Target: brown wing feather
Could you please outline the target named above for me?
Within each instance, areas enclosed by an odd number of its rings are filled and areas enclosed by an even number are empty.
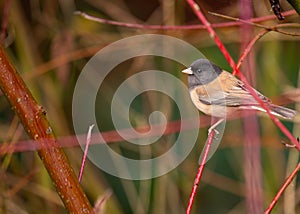
[[[197,92],[199,96],[199,100],[207,104],[221,105],[232,106],[239,106],[260,105],[253,97],[241,81],[236,78],[231,74],[225,71],[223,71],[218,77],[218,78],[205,86],[197,87]],[[269,99],[267,98],[259,92],[253,89],[262,100],[267,103],[270,103]]]

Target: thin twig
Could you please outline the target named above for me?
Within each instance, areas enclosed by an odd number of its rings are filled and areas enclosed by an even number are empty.
[[[196,127],[192,126],[190,122],[179,120],[169,122],[165,125],[156,124],[152,126],[153,130],[151,136],[156,136],[160,133],[162,128],[166,128],[164,134],[165,135],[176,133],[181,130],[190,130],[196,128],[202,128],[210,126],[210,118],[202,114],[198,119],[201,121],[200,126]],[[0,149],[0,155],[4,155],[8,153],[13,153],[33,151],[39,150],[45,147],[41,145],[36,144],[34,140],[21,140],[12,145],[12,142],[6,142],[1,144]],[[123,135],[127,136],[131,129],[122,129],[117,131],[115,130],[107,131],[99,133],[92,133],[92,139],[97,139],[97,141],[91,143],[92,145],[96,143],[98,144],[122,142],[124,140],[122,137]],[[83,135],[73,135],[61,137],[58,137],[57,140],[59,144],[59,147],[66,148],[74,147],[78,146],[77,139],[83,142],[87,139],[85,134]],[[227,119],[228,120],[234,120],[236,119],[250,116],[257,113],[254,111],[248,111],[241,115],[237,114]],[[149,130],[150,126],[142,126],[134,128],[142,133],[143,131]],[[272,100],[279,100],[275,103],[285,104],[289,104],[292,102],[282,102],[278,101],[282,99],[286,96],[282,95],[280,97]],[[140,139],[141,135],[130,135],[127,139]],[[293,96],[295,98],[299,97],[299,93],[295,94],[290,92]],[[100,134],[102,137],[99,141],[99,136]],[[183,127],[180,126],[183,124]],[[293,92],[296,90],[292,90]]]
[[[94,126],[94,125],[93,123],[90,127],[89,125],[89,128],[87,136],[85,148],[84,153],[82,160],[81,166],[78,178],[79,182],[81,182],[84,168],[85,164],[88,151],[89,146],[91,141],[91,133]]]
[[[200,163],[200,164],[194,183],[191,194],[189,200],[188,205],[186,210],[186,214],[190,214],[192,209],[193,204],[200,181],[206,164],[208,155],[210,150],[213,139],[215,135],[215,130],[213,129],[210,133],[208,137],[207,143],[206,143],[203,157]]]
[[[212,12],[207,12],[210,13],[212,15],[223,18],[230,20],[232,20],[246,24],[247,24],[258,27],[263,28],[266,30],[271,31],[272,31],[286,35],[293,36],[300,36],[300,34],[298,33],[292,33],[284,31],[283,31],[277,28],[295,27],[300,28],[300,25],[296,23],[279,24],[277,25],[272,26],[268,26],[260,24],[255,23],[248,20],[246,20],[229,16]]]
[[[203,25],[189,25],[179,26],[159,25],[151,25],[132,23],[128,23],[110,20],[105,19],[97,17],[95,17],[80,11],[75,11],[74,13],[75,15],[79,15],[83,17],[88,20],[94,21],[99,23],[106,24],[123,27],[138,29],[162,30],[186,30],[201,29],[205,29],[207,28]],[[217,28],[229,27],[238,26],[242,24],[243,23],[237,22],[229,22],[225,23],[222,23],[212,24],[212,27]],[[261,22],[269,20],[276,18],[274,15],[268,15],[268,16],[253,18],[249,20],[244,20],[246,21],[254,23],[255,22]],[[296,14],[295,10],[291,10],[284,13],[282,13],[286,16],[288,16]]]
[[[297,174],[300,169],[300,163],[298,163],[298,164],[291,174],[288,177],[285,181],[284,183],[278,192],[275,196],[274,198],[267,209],[266,208],[265,214],[269,214],[272,210],[285,190],[292,181]]]
[[[267,30],[265,29],[261,31],[249,42],[249,43],[244,50],[242,54],[239,59],[238,63],[237,64],[237,68],[241,68],[240,67],[243,61],[247,56],[252,49],[252,48],[256,42],[266,34],[270,31]]]
[[[235,21],[250,25],[251,25],[262,28],[268,28],[267,26],[260,24],[256,24],[258,23],[251,22],[251,19],[247,20],[242,19],[238,18],[225,15],[213,12],[208,11],[208,13],[214,16],[220,17],[226,19]]]

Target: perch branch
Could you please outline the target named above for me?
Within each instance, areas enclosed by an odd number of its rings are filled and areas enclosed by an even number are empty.
[[[186,214],[190,214],[191,212],[192,207],[196,194],[196,192],[198,188],[206,163],[213,139],[215,135],[215,130],[213,129],[210,133],[208,137],[208,139],[205,148],[203,157],[200,163],[200,164],[194,183],[191,194],[189,200],[188,205],[186,210]]]
[[[300,145],[299,143],[287,128],[273,115],[272,114],[270,110],[266,105],[258,96],[254,90],[250,85],[244,76],[239,70],[236,65],[234,61],[223,44],[220,39],[215,32],[211,25],[207,20],[201,11],[198,5],[192,0],[186,0],[198,18],[206,27],[210,35],[214,40],[219,49],[224,56],[228,63],[229,63],[233,70],[233,74],[238,76],[248,90],[249,92],[266,112],[278,128],[288,137],[290,141],[294,144],[298,151],[300,151]]]

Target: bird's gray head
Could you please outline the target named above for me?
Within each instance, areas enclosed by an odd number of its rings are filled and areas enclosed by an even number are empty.
[[[211,82],[217,78],[222,71],[222,69],[208,60],[206,59],[198,59],[192,63],[190,67],[182,71],[184,73],[189,74],[188,78],[189,88],[191,89],[197,86],[201,85],[205,85]]]

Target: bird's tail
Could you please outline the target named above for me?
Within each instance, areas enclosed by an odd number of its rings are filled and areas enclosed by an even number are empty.
[[[297,111],[284,107],[272,104],[270,106],[271,113],[275,115],[275,116],[279,116],[286,119],[292,119],[296,116],[297,112]]]

